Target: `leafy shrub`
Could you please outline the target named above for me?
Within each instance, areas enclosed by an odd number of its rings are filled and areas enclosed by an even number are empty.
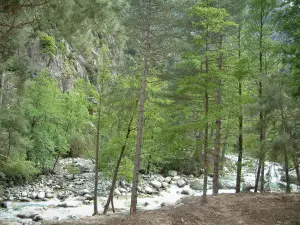
[[[41,47],[41,51],[42,53],[46,53],[52,55],[56,52],[57,49],[56,46],[54,37],[51,36],[43,32],[41,32],[40,35]]]
[[[33,163],[29,161],[25,161],[17,160],[15,161],[10,161],[4,165],[2,169],[1,170],[6,176],[7,179],[10,180],[14,181],[14,183],[22,183],[26,181],[30,180],[36,175],[40,172],[33,164]]]
[[[71,164],[66,166],[66,170],[69,171],[67,172],[73,175],[73,178],[75,178],[75,174],[79,174],[80,173],[80,169],[73,163]]]

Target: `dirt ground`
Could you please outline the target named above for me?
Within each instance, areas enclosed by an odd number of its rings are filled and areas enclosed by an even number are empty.
[[[242,225],[300,225],[300,194],[258,194],[245,193],[241,194],[224,194],[216,196],[208,196],[208,203],[202,206],[201,197],[188,197],[181,200],[181,202],[173,206],[166,207],[159,210],[138,212],[136,215],[112,214],[104,216],[86,217],[79,220],[69,221],[51,222],[43,223],[49,225],[100,225]]]

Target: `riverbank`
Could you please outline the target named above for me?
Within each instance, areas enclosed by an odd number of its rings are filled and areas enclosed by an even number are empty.
[[[208,203],[205,205],[202,204],[201,197],[186,197],[172,206],[168,206],[162,209],[149,211],[140,211],[134,216],[124,214],[104,216],[86,217],[78,220],[54,222],[49,221],[41,224],[48,225],[124,225],[211,225],[283,225],[300,225],[300,194],[263,194],[243,193],[241,194],[223,194],[216,196],[208,196]]]
[[[94,166],[91,160],[78,158],[74,160],[70,159],[64,159],[59,162],[55,175],[41,176],[34,182],[24,185],[7,187],[4,192],[4,196],[0,196],[0,205],[4,208],[0,209],[0,222],[8,223],[13,222],[16,224],[33,224],[37,225],[44,221],[54,221],[80,219],[82,217],[91,216],[93,212],[93,191],[94,175],[93,170]],[[166,175],[159,174],[145,175],[141,174],[141,179],[138,189],[138,210],[152,210],[175,204],[182,198],[189,196],[201,196],[203,189],[203,175],[198,177],[182,174],[171,170]],[[282,166],[276,163],[266,162],[266,190],[270,192],[284,192],[285,188],[284,175]],[[114,194],[115,198],[114,203],[117,212],[124,213],[128,212],[130,202],[131,184],[122,179],[118,180]],[[227,167],[224,167],[224,174],[220,179],[220,193],[235,193],[235,157],[227,158]],[[243,169],[242,191],[246,192],[253,191],[255,179],[255,162],[249,162]],[[99,212],[102,212],[110,187],[111,181],[107,179],[103,179],[103,174],[100,173],[100,178],[98,188],[98,198]],[[75,178],[65,169],[73,162],[79,169],[80,174],[76,174]],[[212,193],[212,178],[208,177],[208,194]],[[292,191],[297,191],[297,185],[293,184]]]

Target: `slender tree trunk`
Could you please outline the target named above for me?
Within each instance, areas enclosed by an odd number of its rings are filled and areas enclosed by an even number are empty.
[[[256,193],[258,191],[258,187],[260,175],[261,167],[261,161],[259,157],[259,159],[257,171],[256,177],[255,184],[254,192]]]
[[[208,123],[206,120],[205,124],[204,139],[204,152],[203,156],[204,166],[204,176],[203,193],[203,202],[204,204],[207,203],[207,189],[208,171]],[[204,100],[205,106],[205,113],[206,119],[207,121],[208,111],[208,92],[206,88],[205,92],[205,96]]]
[[[99,160],[100,142],[100,131],[101,113],[101,103],[99,103],[98,111],[97,126],[97,134],[96,138],[97,138],[96,142],[95,157],[95,175],[94,192],[94,211],[93,216],[98,214],[98,204],[97,200],[98,194],[97,195],[98,191],[99,170]]]
[[[239,103],[240,108],[239,121],[239,128],[238,147],[238,157],[237,168],[236,187],[236,193],[239,193],[240,191],[241,184],[242,168],[243,150],[243,119],[242,104],[241,100],[242,96],[242,82],[240,79],[239,84],[239,98],[240,96]],[[239,25],[238,32],[238,46],[239,50],[238,54],[239,60],[241,57],[241,25]]]
[[[10,156],[11,148],[11,132],[12,131],[8,130],[8,145],[7,154],[7,158],[11,157]]]
[[[260,149],[259,166],[259,170],[261,170],[261,187],[260,189],[261,193],[264,192],[264,163],[265,157],[264,148],[263,144],[265,139],[266,134],[263,109],[262,111],[262,108],[259,113],[260,121]],[[262,76],[263,68],[263,31],[264,19],[263,10],[261,7],[260,12],[260,25],[259,30],[260,28],[259,35],[259,68],[260,76]],[[261,79],[259,82],[259,99],[262,99],[263,87]],[[256,185],[257,186],[258,186],[259,177],[260,177],[258,172],[257,170]],[[257,192],[257,188],[256,186],[255,189]]]
[[[204,152],[203,156],[204,168],[204,177],[203,192],[203,196],[202,201],[203,199],[203,204],[206,204],[207,202],[207,191],[208,171],[208,128],[209,130],[208,123],[208,117],[209,103],[209,99],[207,87],[205,87],[204,104],[205,118],[205,122],[204,141]],[[206,40],[205,50],[206,54],[205,59],[205,72],[207,76],[209,71],[209,67],[208,54],[207,56],[208,50],[208,26],[206,26]]]
[[[146,91],[146,81],[149,69],[148,60],[149,62],[150,48],[150,24],[147,24],[146,29],[146,53],[144,57],[144,71],[142,77],[140,95],[139,115],[137,129],[137,130],[136,153],[134,167],[132,186],[131,203],[130,209],[130,213],[132,214],[136,212],[137,198],[137,190],[139,174],[140,166],[140,160],[142,145],[142,130],[143,126],[144,108],[145,99]]]
[[[120,165],[122,159],[126,148],[127,142],[128,141],[131,130],[131,126],[133,121],[134,115],[134,113],[133,113],[127,128],[127,132],[126,134],[125,141],[121,149],[121,151],[115,168],[113,177],[112,184],[110,190],[110,191],[106,204],[105,203],[103,214],[106,214],[108,210],[109,206],[110,201],[111,202],[113,208],[113,195],[117,178]],[[136,101],[136,106],[134,107],[134,111],[135,111],[138,101]]]
[[[215,141],[214,160],[214,167],[213,186],[213,193],[214,195],[218,194],[219,188],[219,182],[220,162],[220,156],[221,136],[221,115],[219,115],[217,120],[216,121],[216,137]],[[218,107],[220,108],[222,101],[222,96],[221,91],[222,81],[220,78],[218,81],[218,85],[216,102]],[[221,72],[222,70],[223,59],[222,46],[222,42],[223,38],[221,34],[220,36],[220,40],[219,47],[221,52],[218,59],[218,71]]]
[[[0,72],[0,108],[2,107],[3,103],[4,86],[4,82],[5,76],[4,72]]]

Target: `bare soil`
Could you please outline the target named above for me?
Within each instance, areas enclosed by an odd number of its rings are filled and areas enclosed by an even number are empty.
[[[71,221],[49,222],[42,223],[49,225],[110,225],[242,225],[300,225],[300,194],[262,194],[245,193],[241,194],[224,194],[216,196],[208,196],[208,203],[203,206],[201,197],[189,197],[182,199],[180,203],[157,210],[151,211],[141,211],[134,215],[114,214],[110,214],[105,216],[101,215],[93,217],[87,217],[77,220]]]

